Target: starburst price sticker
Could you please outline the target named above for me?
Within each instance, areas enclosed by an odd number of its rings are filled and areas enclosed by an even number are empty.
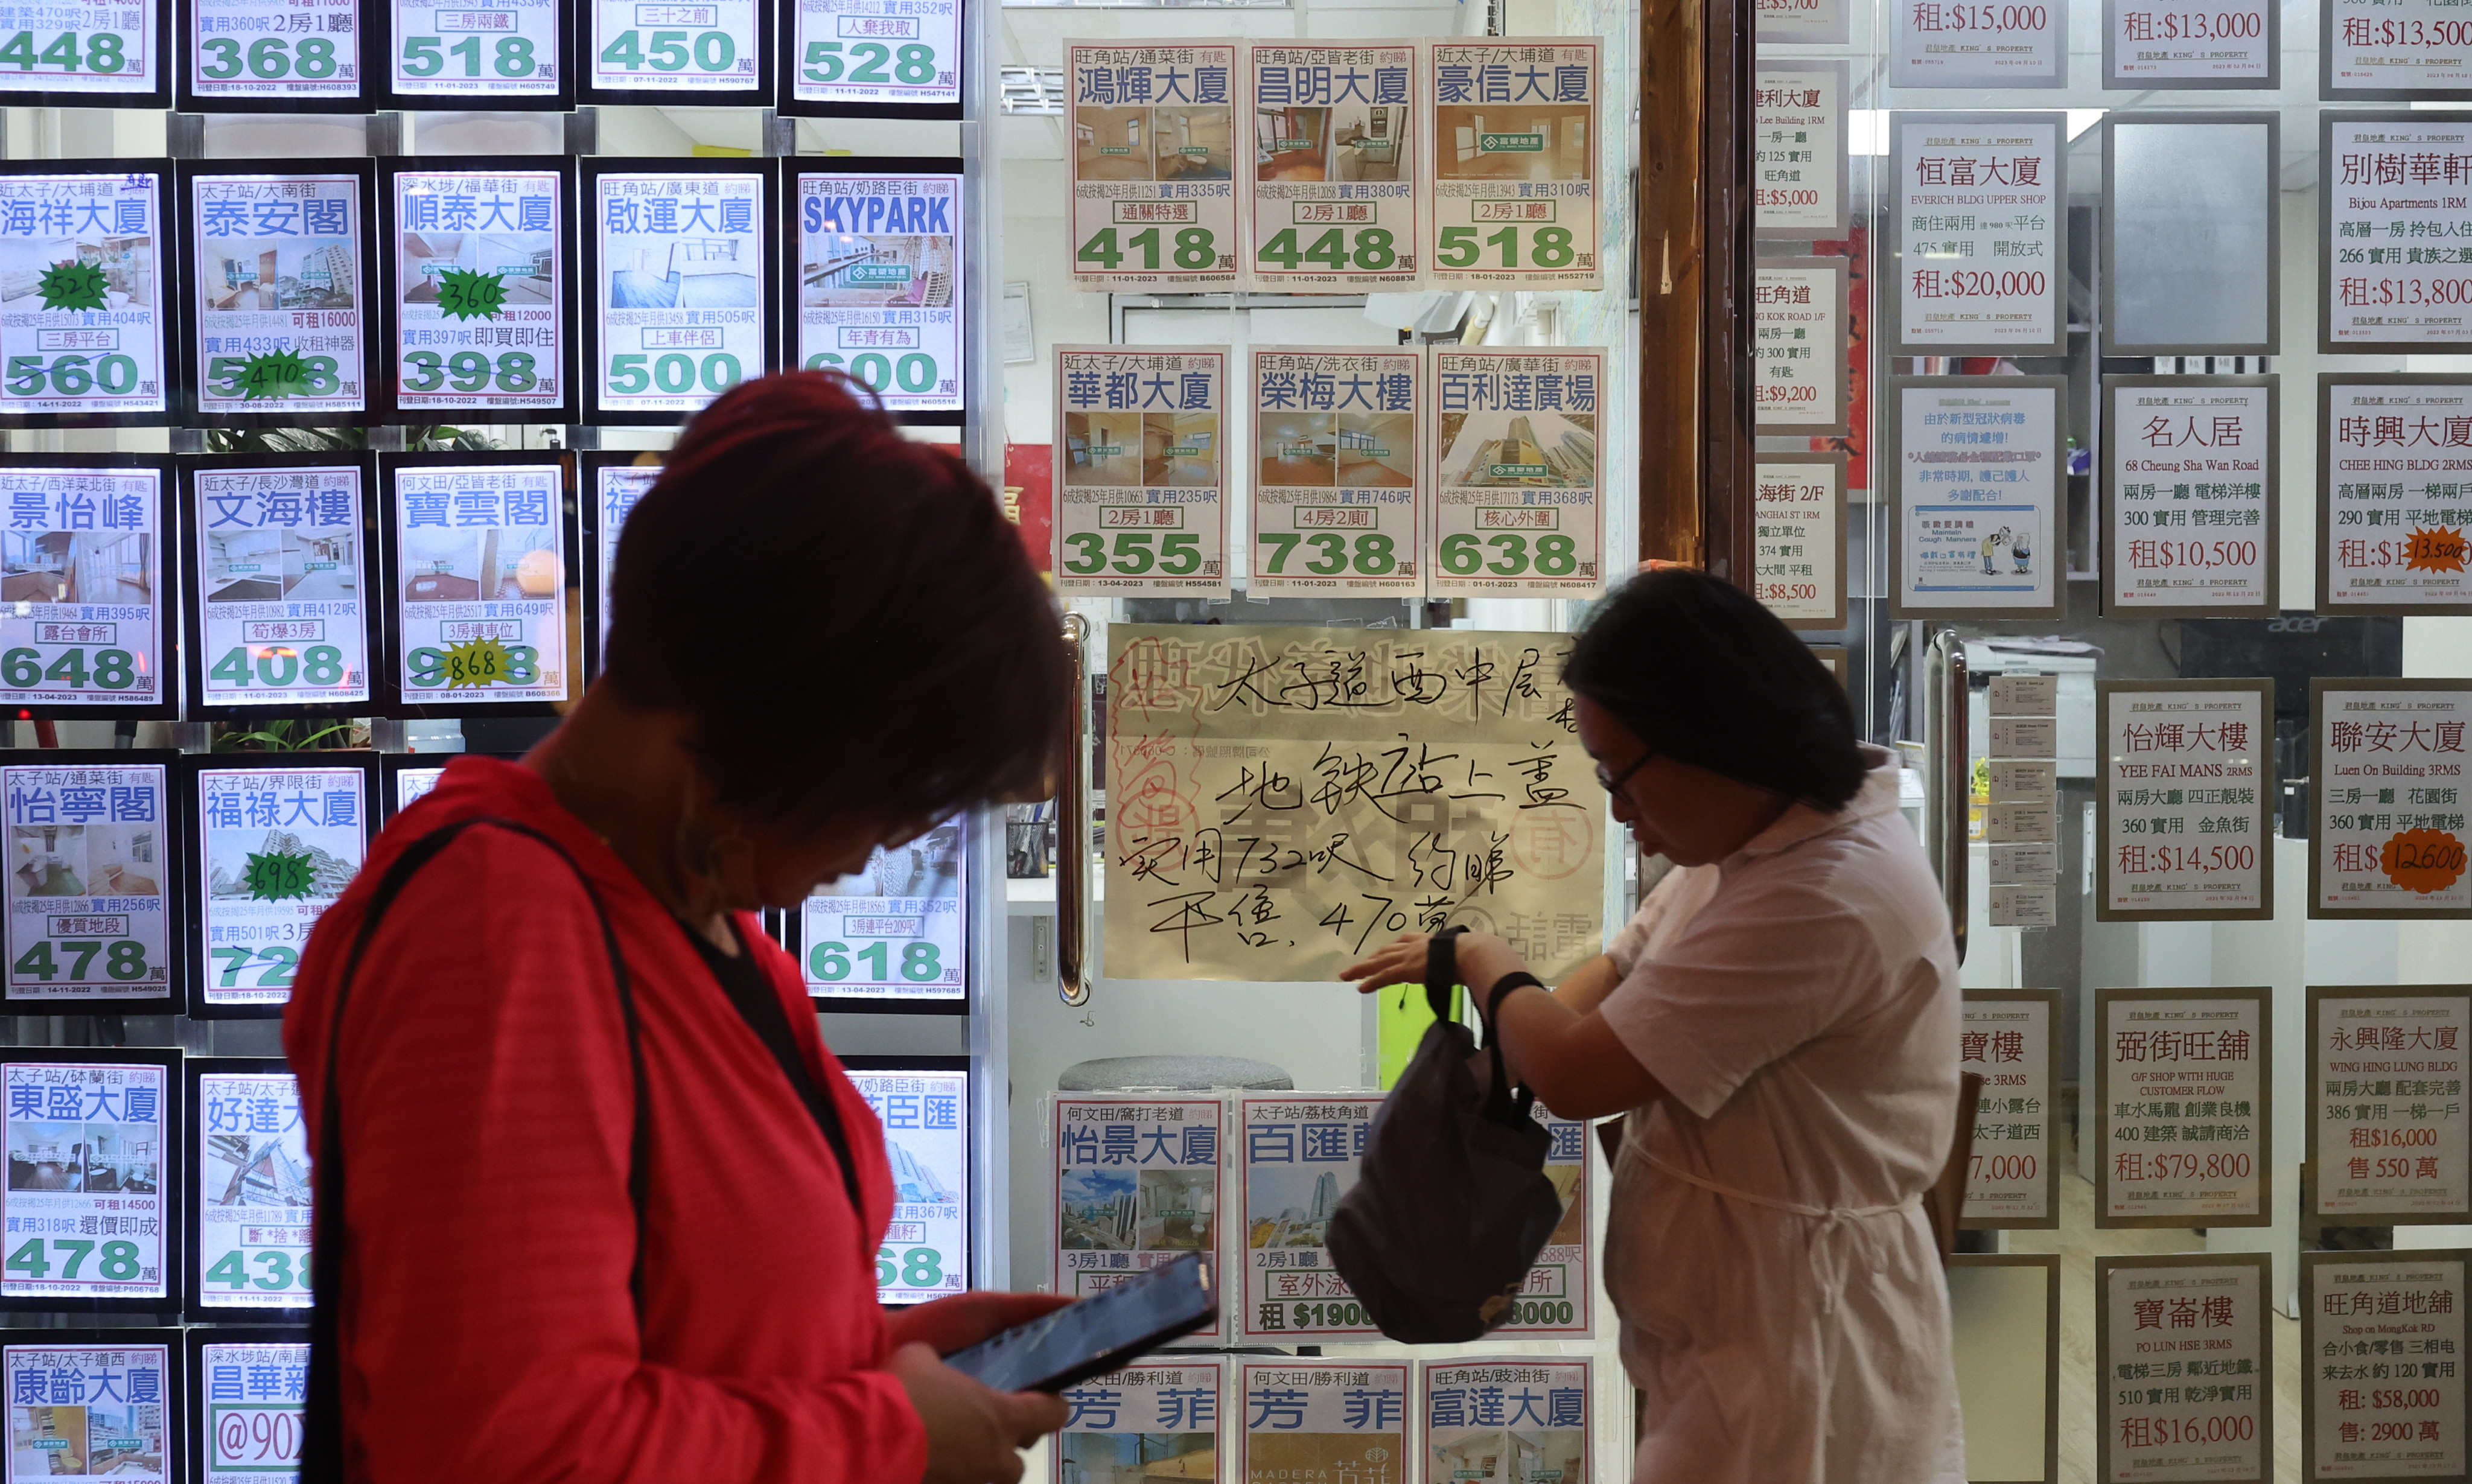
[[[246,864],[246,885],[251,900],[276,901],[307,897],[312,887],[312,868],[307,854],[277,850],[262,854],[250,854]]]
[[[309,378],[309,370],[303,358],[297,353],[288,350],[262,353],[247,357],[240,377],[245,400],[290,397],[306,389]]]
[[[440,275],[438,282],[438,302],[441,312],[449,318],[464,321],[496,319],[505,306],[507,297],[504,275],[451,269]]]
[[[2436,572],[2461,572],[2465,570],[2466,539],[2461,529],[2442,528],[2435,530],[2416,528],[2411,535],[2407,556],[2406,570],[2423,570]]]
[[[447,688],[479,687],[499,683],[512,677],[514,668],[511,658],[504,645],[494,638],[484,638],[451,646],[443,654]]]
[[[95,265],[73,260],[57,263],[43,271],[37,282],[42,308],[56,310],[89,310],[105,308],[107,300],[107,280],[101,268]]]

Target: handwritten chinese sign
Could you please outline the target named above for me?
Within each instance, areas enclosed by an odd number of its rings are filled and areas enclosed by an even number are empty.
[[[1604,803],[1577,740],[1571,698],[1557,678],[1571,639],[1548,634],[1114,625],[1110,631],[1107,738],[1110,812],[1105,973],[1117,979],[1322,980],[1392,935],[1462,922],[1504,936],[1551,983],[1600,950]]]
[[[2312,801],[2310,916],[2327,918],[2472,918],[2472,879],[2467,879],[2464,783],[2466,720],[2472,720],[2472,681],[2320,679],[2312,680]]]
[[[2316,1215],[2349,1217],[2345,1224],[2460,1222],[2472,1213],[2472,1141],[2464,1116],[2465,1054],[2472,1049],[2472,993],[2451,986],[2408,993],[2388,989],[2339,989],[2309,987],[2310,1144],[2316,1175]]]

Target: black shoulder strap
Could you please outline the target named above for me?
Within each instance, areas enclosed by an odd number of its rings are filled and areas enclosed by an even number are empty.
[[[649,1137],[647,1075],[631,985],[606,905],[578,862],[559,841],[532,826],[505,818],[482,817],[448,825],[416,841],[392,864],[369,898],[339,979],[329,1018],[319,1143],[312,1164],[313,1308],[299,1477],[303,1484],[342,1484],[345,1478],[340,1376],[339,1311],[345,1229],[345,1187],[338,1058],[342,1027],[354,979],[380,920],[416,874],[471,826],[487,825],[517,833],[548,847],[574,872],[591,902],[599,923],[626,1031],[633,1088],[633,1114],[628,1185],[637,1235],[629,1286],[639,1317],[643,1306]]]

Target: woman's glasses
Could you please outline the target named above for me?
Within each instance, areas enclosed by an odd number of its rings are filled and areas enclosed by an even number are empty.
[[[1599,763],[1594,771],[1596,780],[1609,796],[1614,796],[1622,784],[1654,755],[1653,751],[1645,752],[1618,775],[1608,776],[1604,764]]]

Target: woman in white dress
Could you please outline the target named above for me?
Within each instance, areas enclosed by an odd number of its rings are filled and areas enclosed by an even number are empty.
[[[1591,618],[1566,667],[1581,735],[1620,822],[1677,867],[1615,947],[1552,991],[1532,981],[1499,998],[1498,1030],[1512,1068],[1557,1116],[1587,1119],[1628,1111],[1604,1256],[1627,1369],[1646,1402],[1634,1484],[1963,1484],[1963,1457],[1943,1276],[1921,1200],[1951,1150],[1959,1093],[1960,994],[1951,935],[1938,889],[1897,805],[1896,770],[1887,752],[1862,744],[1839,684],[1791,630],[1739,589],[1697,572],[1666,569],[1632,579]],[[1460,978],[1482,997],[1526,967],[1500,938],[1470,932],[1458,941]],[[1413,934],[1345,971],[1365,989],[1422,979],[1425,940]]]

